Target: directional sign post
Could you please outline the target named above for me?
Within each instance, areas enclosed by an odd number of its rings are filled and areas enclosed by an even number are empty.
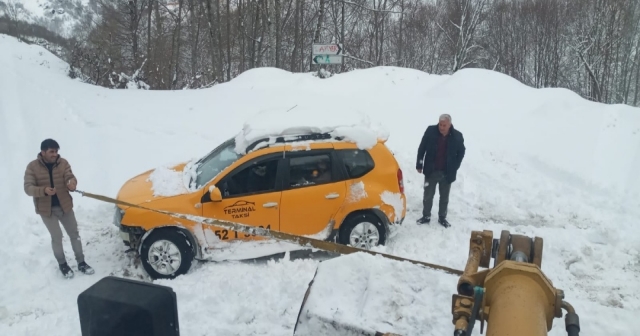
[[[342,56],[343,54],[343,48],[342,44],[338,43],[334,44],[314,44],[313,47],[313,55],[338,55]]]
[[[312,55],[312,64],[342,64],[343,60],[343,45],[340,43],[336,43],[334,44],[313,44]]]
[[[342,64],[342,57],[341,55],[335,56],[337,55],[317,55],[313,56],[313,64]]]

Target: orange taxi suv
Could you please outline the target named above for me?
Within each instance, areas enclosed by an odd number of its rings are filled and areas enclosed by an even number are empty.
[[[119,200],[153,209],[211,218],[316,238],[367,249],[386,243],[390,224],[400,224],[405,219],[406,207],[402,171],[392,152],[385,146],[385,140],[378,140],[372,148],[359,149],[356,143],[325,133],[311,133],[292,136],[258,139],[240,153],[236,152],[236,138],[231,138],[194,163],[185,163],[169,168],[150,170],[127,181],[121,188],[117,196]],[[215,251],[223,254],[223,247],[231,243],[258,248],[248,243],[268,240],[263,237],[228,230],[139,208],[118,205],[114,220],[126,245],[139,253],[145,270],[151,278],[172,278],[188,272],[194,259],[207,260],[217,257]],[[158,184],[157,180],[166,181],[171,175],[175,180],[173,189]],[[164,174],[154,180],[154,174]]]

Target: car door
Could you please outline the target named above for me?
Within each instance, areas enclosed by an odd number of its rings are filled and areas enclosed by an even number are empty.
[[[334,217],[344,202],[346,194],[346,181],[340,174],[332,148],[315,150],[295,151],[285,151],[285,159],[283,182],[283,189],[281,201],[280,225],[281,231],[301,235],[314,235],[322,232]]]
[[[220,190],[223,199],[218,202],[208,202],[203,204],[203,216],[249,225],[278,230],[280,229],[280,215],[282,187],[282,166],[284,161],[281,152],[263,156],[249,161],[237,167],[220,180],[216,185]],[[215,235],[222,240],[235,239],[255,239],[251,234],[225,230],[214,230]]]

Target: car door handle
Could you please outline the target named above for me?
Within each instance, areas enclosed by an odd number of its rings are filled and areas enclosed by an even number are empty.
[[[330,193],[325,196],[326,199],[334,199],[339,197],[340,195],[337,193]]]
[[[265,203],[264,202],[263,207],[268,208],[274,207],[277,206],[278,203],[276,202],[267,202],[269,203]]]

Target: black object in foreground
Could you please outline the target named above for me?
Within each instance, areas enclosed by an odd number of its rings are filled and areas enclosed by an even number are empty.
[[[77,300],[82,336],[131,336],[135,335],[156,336],[179,336],[179,327],[176,295],[172,288],[144,282],[110,276],[100,280],[79,295]]]

